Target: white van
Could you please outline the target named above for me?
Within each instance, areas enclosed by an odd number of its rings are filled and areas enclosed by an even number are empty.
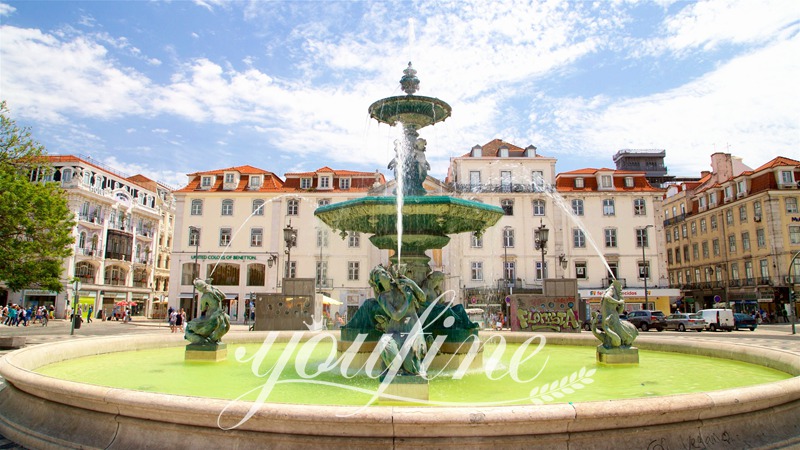
[[[715,331],[719,329],[730,331],[734,330],[734,315],[732,310],[728,309],[706,309],[698,311],[707,323],[706,328],[711,331]]]

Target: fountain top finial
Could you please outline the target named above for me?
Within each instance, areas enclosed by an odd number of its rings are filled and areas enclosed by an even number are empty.
[[[407,68],[403,72],[403,76],[400,81],[402,89],[406,94],[411,95],[415,93],[419,89],[420,80],[416,76],[417,71],[412,67],[412,63],[410,61]]]

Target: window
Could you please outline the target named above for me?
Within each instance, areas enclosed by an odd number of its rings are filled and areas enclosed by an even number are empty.
[[[191,228],[190,227],[189,234],[189,246],[199,246],[200,238],[200,229],[196,228],[195,228],[193,232]]]
[[[718,226],[717,223],[717,219],[716,215],[712,216],[711,216],[710,220],[711,230],[716,230]]]
[[[693,258],[695,261],[699,260],[699,247],[697,243],[693,243],[692,246],[692,254]]]
[[[211,284],[217,286],[236,286],[239,284],[240,272],[240,268],[238,264],[226,263],[220,263],[215,268],[213,264],[207,265],[207,278],[211,278],[212,280]]]
[[[547,266],[546,261],[543,267],[541,263],[543,262],[539,261],[537,262],[536,263],[536,279],[538,280],[542,280],[546,278],[547,278]]]
[[[357,261],[349,261],[348,264],[348,281],[355,281],[359,280],[359,275],[360,263]]]
[[[733,196],[733,190],[732,186],[726,186],[724,189],[725,200],[726,199],[730,200]]]
[[[574,187],[577,188],[584,188],[584,178],[580,177],[582,178],[575,178],[574,181]]]
[[[532,171],[532,185],[534,192],[544,192],[545,182],[543,174],[543,171]]]
[[[287,215],[290,216],[296,216],[298,215],[299,207],[299,200],[295,199],[291,199],[287,201]]]
[[[612,247],[612,248],[617,246],[617,230],[613,228],[607,228],[604,230],[605,242],[605,246],[608,247]]]
[[[331,178],[328,176],[320,176],[318,179],[318,184],[320,189],[329,189],[331,186]]]
[[[745,261],[744,263],[745,273],[745,277],[748,282],[752,282],[754,278],[753,266],[752,261]]]
[[[704,196],[700,196],[699,199],[699,205],[700,211],[704,211],[706,208],[706,197]]]
[[[666,233],[665,234],[667,244],[672,242],[672,234],[668,229]]]
[[[226,199],[222,201],[221,215],[225,216],[229,216],[233,215],[233,200],[229,199]]]
[[[768,279],[769,277],[768,259],[763,259],[759,261],[760,267],[760,277],[763,279]]]
[[[220,230],[220,234],[219,245],[222,246],[227,246],[230,244],[232,235],[231,232],[231,228],[221,228]]]
[[[624,180],[625,187],[629,188],[633,188],[634,186],[634,181],[633,177],[625,177]]]
[[[78,248],[83,249],[85,248],[86,242],[86,237],[87,237],[86,233],[82,231],[80,234],[79,239]]]
[[[318,203],[318,207],[321,207],[326,206],[330,204],[330,199],[319,199],[317,203]]]
[[[608,263],[611,276],[615,279],[619,279],[618,263],[616,262],[611,262],[609,261]]]
[[[533,206],[533,215],[536,216],[544,216],[545,214],[545,208],[546,202],[543,200],[533,200],[532,204]]]
[[[356,248],[360,246],[360,232],[351,231],[349,232],[348,233],[348,247],[352,248]]]
[[[327,261],[316,261],[316,287],[328,287],[327,274]]]
[[[613,183],[612,176],[610,175],[602,175],[601,178],[601,188],[605,189],[609,189],[613,187]]]
[[[792,184],[794,183],[794,179],[793,172],[791,171],[782,171],[780,172],[780,176],[781,184],[783,185]]]
[[[761,201],[756,201],[753,203],[754,217],[756,220],[760,220],[762,213]]]
[[[800,244],[800,226],[789,226],[789,232],[790,242],[793,246],[794,245]]]
[[[349,190],[350,188],[351,183],[351,179],[349,178],[340,178],[339,181],[339,188],[342,190]]]
[[[211,187],[212,177],[208,176],[203,176],[201,180],[201,187],[205,188],[209,188]]]
[[[251,230],[250,243],[251,247],[261,247],[263,242],[263,228],[252,228]]]
[[[695,220],[690,223],[691,236],[696,236],[697,234],[697,228]]]
[[[261,180],[262,180],[261,176],[252,176],[252,174],[249,178],[250,188],[252,189],[256,189],[260,187],[262,183]]]
[[[303,189],[310,189],[312,186],[312,178],[308,177],[304,177],[300,179],[300,188]]]
[[[743,232],[741,235],[742,243],[742,247],[743,251],[750,251],[751,247],[750,243],[749,232]]]
[[[512,179],[510,171],[500,171],[501,185],[501,192],[511,192],[512,184]]]
[[[234,176],[235,177],[233,173],[226,173],[225,176],[225,183],[228,184],[233,183],[235,180]]]
[[[603,202],[603,215],[607,216],[611,216],[615,215],[615,211],[614,200],[612,199],[604,199]]]
[[[203,200],[198,199],[194,199],[191,203],[191,213],[189,214],[196,216],[202,215],[203,207]]]
[[[483,281],[483,266],[482,262],[471,262],[471,280],[476,281]]]
[[[667,252],[667,257],[668,265],[672,265],[673,263],[673,253],[672,249],[668,249]]]
[[[634,215],[638,216],[642,216],[646,215],[646,204],[645,199],[640,198],[634,200]]]
[[[471,244],[472,248],[482,248],[482,235],[474,232],[471,235]]]
[[[714,239],[712,242],[713,255],[717,257],[720,256],[720,243],[719,239]]]
[[[688,238],[687,227],[685,223],[681,225],[681,235],[684,239]]]
[[[577,279],[586,279],[587,277],[587,267],[586,262],[576,262],[575,265],[575,275]]]
[[[265,286],[265,281],[266,279],[265,274],[266,269],[264,264],[255,263],[249,265],[247,269],[247,286]]]
[[[757,246],[760,248],[764,248],[766,247],[766,243],[764,229],[757,229],[756,232],[757,242]]]
[[[644,279],[650,279],[649,261],[639,261],[638,264],[638,274],[639,274],[638,278],[643,280]]]
[[[584,214],[584,203],[582,199],[575,199],[571,201],[572,209],[573,213],[577,216],[583,216]]]
[[[648,232],[648,228],[640,228],[636,230],[636,247],[640,248],[649,246]]]
[[[684,261],[687,263],[691,262],[690,261],[689,247],[690,246],[686,245],[684,246],[683,247],[683,253]]]
[[[746,193],[746,181],[744,180],[740,180],[737,184],[737,192],[738,196],[744,196]]]
[[[329,232],[327,228],[321,227],[317,229],[317,240],[316,244],[318,248],[328,247],[328,240]]]
[[[731,280],[737,280],[737,282],[740,278],[739,276],[738,263],[731,263]]]
[[[502,200],[501,201],[501,206],[505,213],[505,215],[509,215],[507,216],[513,215],[513,211],[514,201],[511,199],[504,199]]]
[[[732,209],[727,209],[725,212],[726,221],[726,225],[733,225],[733,214]]]
[[[503,247],[506,248],[513,248],[514,246],[514,229],[507,227],[503,229]]]
[[[679,226],[678,228],[677,226],[673,228],[673,238],[675,242],[678,242],[680,238],[679,231]]]
[[[680,264],[682,261],[680,248],[676,248],[675,251],[675,260],[676,264]]]
[[[708,241],[704,241],[703,243],[702,241],[702,249],[703,257],[704,259],[708,259],[710,256],[709,250]]]
[[[292,261],[287,265],[285,265],[285,268],[284,273],[286,278],[295,278],[296,276],[297,266],[297,262],[296,261]]]
[[[127,273],[124,268],[117,266],[110,266],[105,269],[104,278],[104,282],[106,285],[119,286],[125,286],[126,281]]]
[[[516,278],[515,265],[515,261],[504,261],[504,279],[513,283]]]
[[[739,208],[739,217],[740,223],[744,223],[747,222],[747,210],[746,205],[741,205]]]
[[[729,248],[729,252],[731,253],[735,253],[736,251],[736,242],[735,235],[731,234],[728,238]]]
[[[798,209],[797,198],[793,197],[789,197],[785,198],[785,207],[786,213],[797,213]]]
[[[254,215],[263,216],[264,214],[264,207],[265,201],[261,199],[255,199],[252,203],[252,214]]]
[[[586,240],[584,232],[581,229],[575,228],[573,230],[573,244],[575,248],[586,248]]]
[[[469,177],[470,183],[470,190],[473,192],[480,192],[481,188],[481,175],[479,171],[470,171]]]
[[[700,230],[702,234],[705,234],[707,231],[707,224],[706,219],[701,219],[700,222]]]

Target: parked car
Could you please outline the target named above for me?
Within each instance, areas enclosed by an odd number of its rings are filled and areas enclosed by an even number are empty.
[[[706,327],[706,323],[701,314],[697,313],[690,314],[688,313],[676,313],[666,317],[666,329],[679,331],[694,330],[701,332]]]
[[[643,331],[647,331],[652,328],[656,329],[660,332],[666,330],[666,319],[663,312],[656,310],[652,311],[648,310],[639,310],[628,313],[628,320],[635,325],[635,326]]]
[[[734,318],[733,311],[729,309],[705,309],[699,311],[699,312],[707,322],[707,329],[711,331],[721,330],[732,331],[734,328]]]
[[[734,313],[734,329],[738,330],[741,328],[748,328],[752,331],[756,330],[757,324],[756,319],[752,316],[748,314],[740,313]]]

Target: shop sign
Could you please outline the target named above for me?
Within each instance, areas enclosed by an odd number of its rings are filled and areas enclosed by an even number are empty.
[[[523,297],[516,299],[516,316],[520,330],[526,331],[547,330],[562,332],[579,332],[581,327],[576,306],[575,299],[570,297]]]
[[[256,260],[256,256],[250,255],[192,255],[191,257],[192,259],[213,260]]]

